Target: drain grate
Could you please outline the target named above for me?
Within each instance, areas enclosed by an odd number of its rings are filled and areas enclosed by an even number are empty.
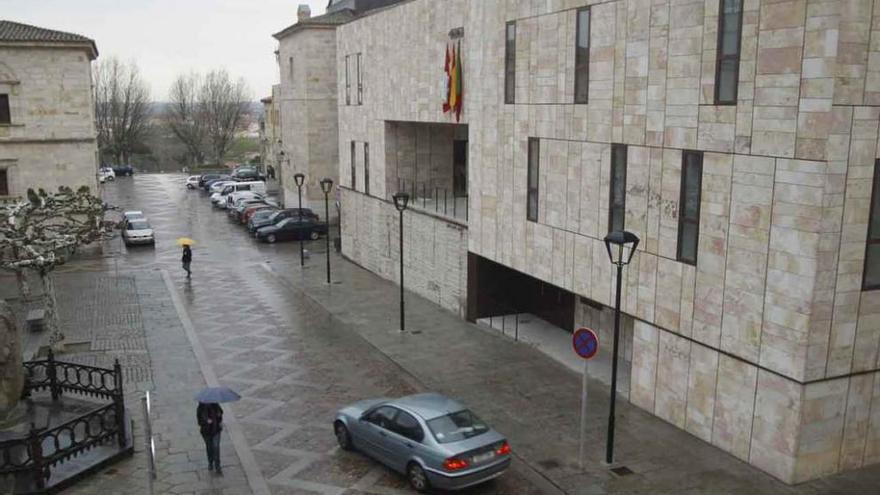
[[[621,466],[614,468],[610,469],[612,473],[620,477],[629,475],[634,474],[634,471],[625,466]]]

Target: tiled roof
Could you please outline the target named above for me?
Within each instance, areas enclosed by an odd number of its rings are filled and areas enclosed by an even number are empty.
[[[284,37],[291,33],[307,27],[320,26],[335,26],[344,24],[352,20],[356,17],[355,13],[349,9],[345,9],[302,20],[273,35],[277,39]]]
[[[93,58],[97,56],[97,49],[93,40],[84,36],[72,33],[47,29],[26,24],[4,20],[0,20],[0,42],[28,42],[51,43],[81,43],[88,44],[91,48],[93,52]]]

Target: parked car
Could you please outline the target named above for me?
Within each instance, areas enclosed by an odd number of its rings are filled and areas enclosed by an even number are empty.
[[[132,176],[134,172],[133,168],[129,163],[124,165],[114,165],[112,168],[116,176]]]
[[[108,167],[103,167],[99,169],[98,177],[99,183],[104,183],[108,181],[115,181],[115,173],[112,168]]]
[[[272,215],[258,222],[257,221],[249,222],[248,227],[249,231],[255,233],[258,229],[266,226],[275,224],[287,218],[298,218],[299,216],[300,209],[296,208],[278,210]],[[302,215],[303,219],[310,219],[315,222],[319,222],[319,216],[311,210],[307,208],[302,208]]]
[[[261,205],[267,205],[264,198],[260,196],[255,196],[251,197],[246,197],[240,198],[232,205],[228,205],[227,210],[228,216],[237,222],[240,221],[241,215],[248,206],[260,204]]]
[[[256,198],[262,200],[264,199],[265,195],[254,191],[244,190],[246,191],[238,191],[229,193],[225,197],[226,205],[227,209],[235,208],[238,204],[239,200],[246,199],[251,199]]]
[[[199,182],[198,187],[203,188],[205,187],[206,182],[222,178],[225,174],[217,172],[209,172],[199,175]]]
[[[260,203],[250,205],[241,213],[240,218],[240,223],[247,224],[250,219],[258,212],[263,211],[270,213],[277,211],[277,207],[267,203],[259,204]]]
[[[199,176],[190,176],[186,179],[185,184],[186,188],[190,190],[193,190],[197,188],[199,183]]]
[[[261,223],[280,210],[273,208],[266,208],[268,209],[258,210],[251,215],[245,222],[249,232],[253,233],[255,229],[250,228],[256,223]],[[270,225],[266,223],[261,226]]]
[[[242,181],[265,181],[265,177],[255,168],[249,167],[240,167],[233,172],[232,176],[235,180]]]
[[[203,185],[201,186],[206,192],[210,192],[210,187],[211,187],[218,182],[228,182],[232,181],[231,176],[227,175],[215,175],[215,176],[204,181]]]
[[[132,220],[139,219],[145,219],[145,216],[142,211],[138,210],[131,210],[123,212],[122,216],[122,220],[120,221],[120,225]]]
[[[127,220],[124,225],[122,231],[122,238],[125,245],[140,244],[155,244],[154,232],[148,221],[144,218],[137,218],[132,220]]]
[[[338,411],[332,427],[338,443],[343,450],[356,449],[381,462],[394,470],[405,474],[412,488],[421,492],[434,488],[450,490],[461,489],[485,482],[502,475],[511,463],[510,445],[505,438],[457,401],[436,393],[409,395],[398,399],[379,399],[359,401]]]
[[[301,223],[298,218],[287,218],[276,224],[263,227],[256,231],[256,238],[261,241],[272,243],[285,240],[297,240],[306,239],[317,240],[322,235],[326,235],[328,230],[326,223],[316,222],[309,219],[303,219]]]
[[[222,191],[226,186],[230,184],[234,184],[235,182],[229,179],[220,179],[218,180],[213,180],[207,183],[206,184],[206,189],[209,194],[218,193]]]

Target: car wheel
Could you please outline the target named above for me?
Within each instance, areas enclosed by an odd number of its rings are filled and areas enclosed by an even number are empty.
[[[426,493],[430,487],[426,474],[420,465],[412,461],[407,468],[407,476],[410,486],[415,490],[421,493]]]
[[[319,234],[316,230],[314,230],[310,232],[309,236],[311,240],[315,240],[319,239],[320,235]]]
[[[273,234],[269,234],[266,238],[267,242],[272,243],[276,242],[276,236]]]
[[[353,449],[350,435],[345,425],[342,422],[338,421],[334,424],[334,430],[336,438],[340,448],[343,450],[349,451]]]

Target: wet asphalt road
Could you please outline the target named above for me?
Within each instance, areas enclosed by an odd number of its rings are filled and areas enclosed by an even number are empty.
[[[244,432],[249,448],[270,491],[277,494],[395,494],[411,492],[403,478],[362,455],[338,450],[330,426],[335,410],[349,402],[370,397],[403,395],[417,391],[415,386],[392,362],[362,342],[352,331],[335,327],[325,310],[312,302],[295,299],[260,268],[263,262],[288,262],[299,258],[299,242],[260,243],[249,237],[245,228],[232,222],[223,210],[213,209],[204,193],[185,189],[183,174],[157,174],[120,178],[104,187],[104,199],[124,210],[143,210],[156,232],[156,246],[125,247],[119,238],[112,241],[103,269],[168,269],[219,381],[238,390],[244,398],[231,408]],[[511,494],[542,493],[515,467],[499,479],[463,493],[484,494]],[[187,281],[180,266],[180,249],[173,241],[182,235],[197,240],[193,252],[193,278]],[[306,242],[306,249],[323,260],[325,240]]]

